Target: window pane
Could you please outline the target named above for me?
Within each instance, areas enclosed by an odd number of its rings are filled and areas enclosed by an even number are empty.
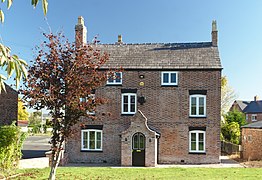
[[[95,149],[95,132],[94,131],[90,131],[89,134],[89,149]]]
[[[176,83],[176,73],[171,73],[171,83]]]
[[[191,150],[196,150],[196,142],[191,142]]]
[[[83,147],[84,149],[88,148],[87,144],[88,146],[87,140],[88,142],[88,133],[87,132],[83,132]]]
[[[109,77],[108,80],[109,83],[113,83],[113,78],[111,77]]]
[[[204,140],[204,133],[200,133],[198,134],[199,136],[198,140],[199,138],[199,141],[203,142]]]
[[[196,98],[195,97],[191,97],[191,115],[196,115]]]
[[[115,82],[121,82],[121,74],[122,73],[119,72],[115,73]]]
[[[196,140],[196,133],[191,133],[191,142],[195,142]]]
[[[204,150],[204,142],[199,142],[199,150],[202,151]]]
[[[97,136],[96,145],[97,146],[96,149],[101,149],[101,144],[102,140],[101,142],[102,133],[100,132],[96,132],[96,138]]]
[[[128,96],[124,96],[124,103],[128,103]]]
[[[140,134],[139,138],[140,136],[140,145],[139,149],[144,149],[144,144],[145,144],[144,140],[144,136]]]
[[[124,110],[124,112],[128,112],[128,104],[124,104],[123,112]]]
[[[131,107],[130,112],[135,112],[135,104],[131,104]]]
[[[135,134],[133,138],[133,147],[134,149],[138,149],[138,134]]]
[[[163,83],[169,83],[169,74],[167,73],[163,73]]]
[[[135,96],[133,94],[131,97],[130,95],[131,101],[131,103],[135,103]]]
[[[199,107],[199,115],[204,115],[204,107]]]

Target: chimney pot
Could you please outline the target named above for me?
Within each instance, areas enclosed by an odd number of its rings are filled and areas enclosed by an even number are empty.
[[[84,25],[84,18],[81,16],[79,16],[78,19],[78,25]]]
[[[259,99],[260,98],[256,95],[255,97],[254,95],[254,101],[258,101]]]
[[[122,44],[122,35],[118,35],[118,43],[121,44]]]

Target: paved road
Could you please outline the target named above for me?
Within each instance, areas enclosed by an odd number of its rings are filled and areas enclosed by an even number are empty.
[[[28,137],[25,141],[23,146],[22,151],[23,154],[22,159],[36,158],[41,157],[45,157],[45,152],[49,150],[50,149],[50,145],[48,142],[50,138],[51,137],[44,135],[40,135],[42,136],[28,136]]]

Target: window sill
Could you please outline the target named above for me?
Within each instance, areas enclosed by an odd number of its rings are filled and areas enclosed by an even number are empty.
[[[121,116],[134,116],[135,114],[136,113],[132,114],[121,114]]]
[[[106,84],[106,86],[122,86],[122,84]]]
[[[178,87],[178,85],[177,84],[171,85],[173,84],[161,84],[161,87]]]
[[[94,152],[100,153],[104,152],[102,151],[104,150],[80,150],[80,152],[93,152],[96,153]]]
[[[189,152],[189,154],[195,154],[202,155],[206,155],[206,152]]]
[[[207,116],[189,116],[189,118],[207,118]]]

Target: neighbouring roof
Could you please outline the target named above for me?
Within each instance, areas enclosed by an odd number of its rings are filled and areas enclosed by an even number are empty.
[[[241,128],[251,128],[258,129],[262,129],[262,121],[258,121],[256,122],[242,126]]]
[[[255,101],[244,101],[236,100],[236,102],[239,106],[241,108],[242,112],[247,113],[262,113],[262,102],[261,100]]]
[[[213,47],[211,42],[202,42],[198,43],[157,43],[135,44],[98,44],[97,48],[110,54],[110,58],[102,68],[118,68],[122,67],[124,69],[168,69],[216,69],[221,70],[222,66],[220,61],[218,49],[217,47]]]
[[[236,100],[237,105],[238,104],[242,111],[247,107],[250,102],[251,101],[246,101]]]

